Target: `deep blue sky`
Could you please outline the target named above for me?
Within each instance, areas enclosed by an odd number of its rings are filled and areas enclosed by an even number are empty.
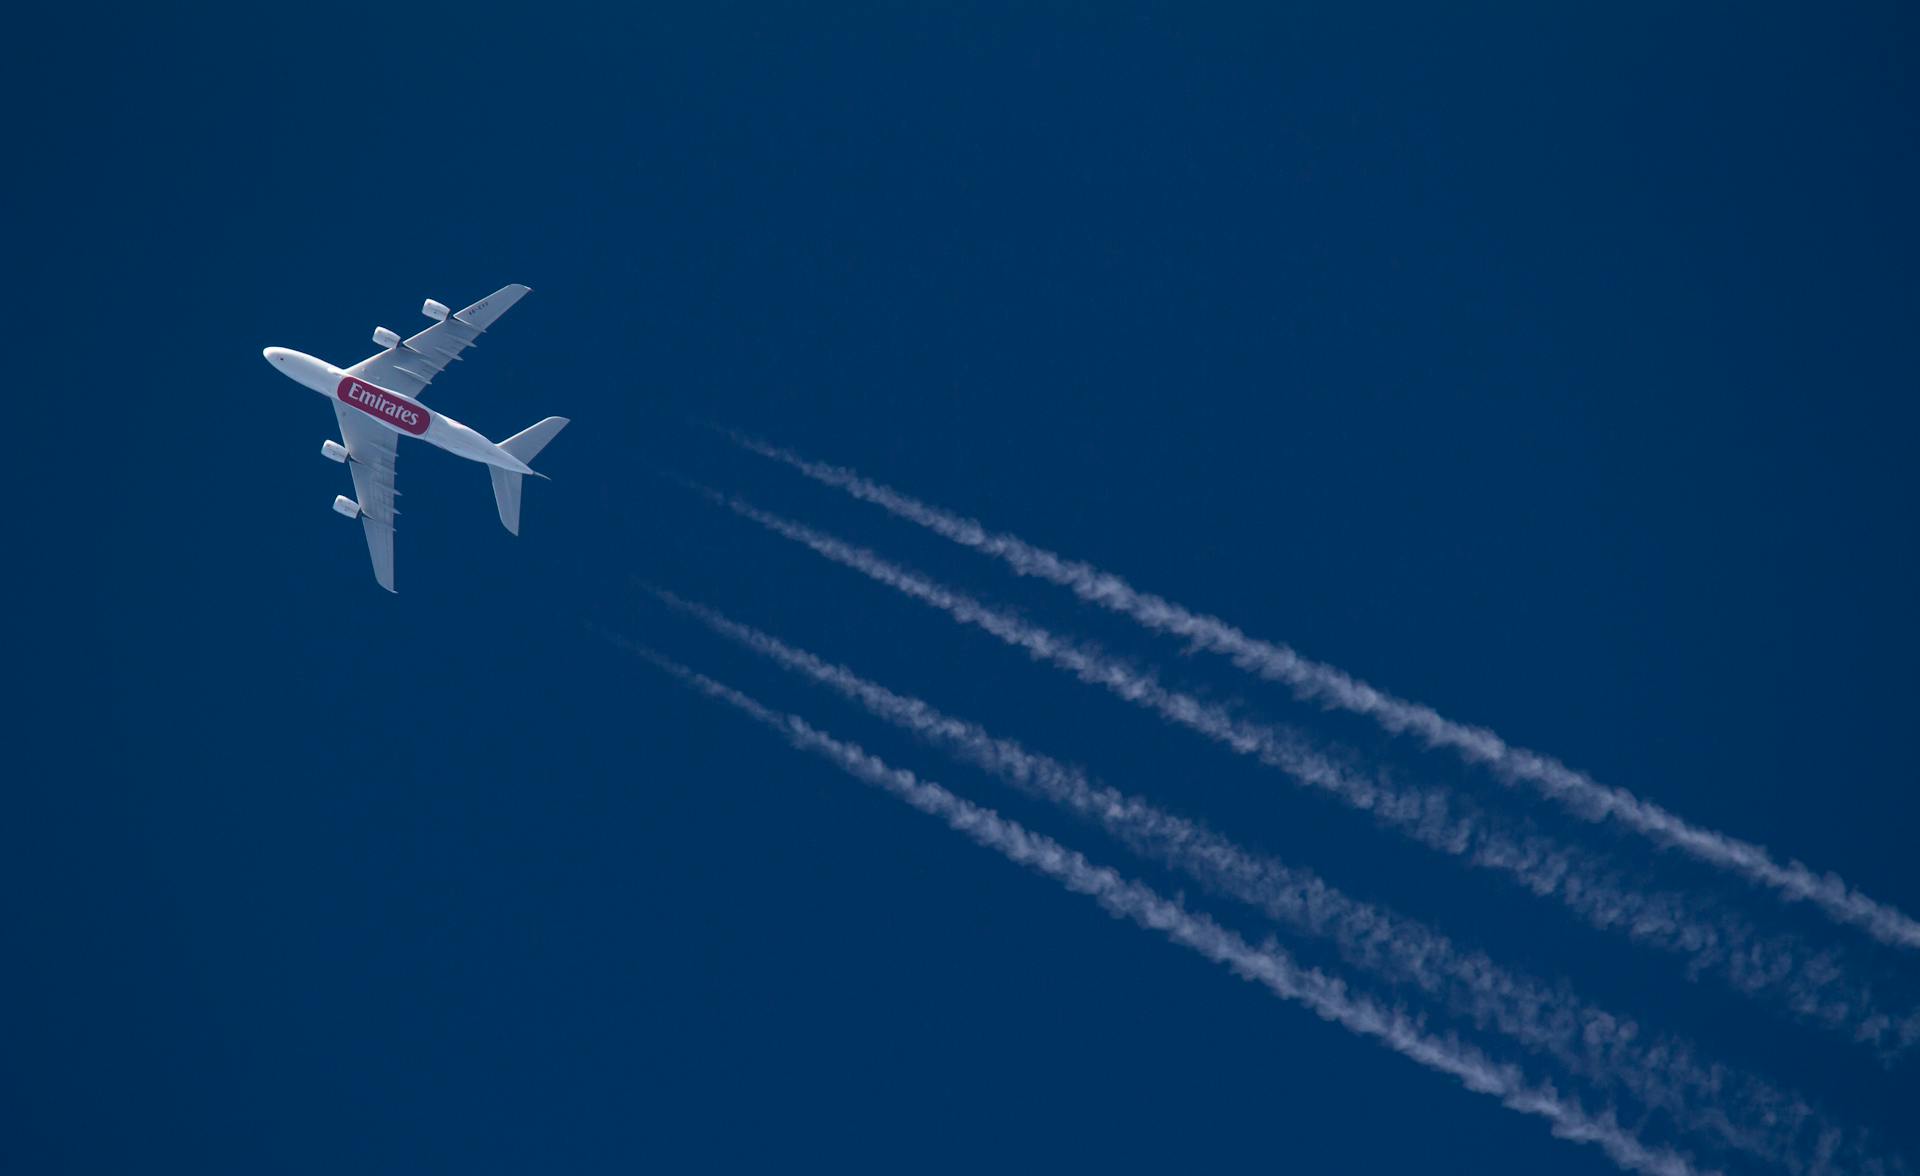
[[[22,1172],[639,1171],[828,1163],[844,1171],[1047,1166],[1087,1170],[1610,1172],[1602,1159],[1137,931],[678,689],[590,633],[589,620],[644,640],[1172,890],[1110,845],[646,605],[632,576],[670,586],[1176,807],[1798,1087],[1915,1150],[1916,1081],[1516,896],[714,510],[656,473],[691,475],[826,526],[1370,754],[1483,791],[1487,782],[1307,710],[733,450],[693,422],[745,427],[1063,549],[1847,879],[1911,912],[1920,908],[1914,853],[1916,328],[1920,315],[1920,26],[1902,5],[1706,5],[1601,11],[1164,5],[884,7],[699,4],[672,11],[231,9],[190,16],[29,17],[13,45],[14,500],[25,694],[0,888],[9,941],[0,1168]],[[269,343],[352,363],[376,324],[412,330],[421,298],[467,303],[512,280],[535,289],[427,399],[494,438],[555,412],[576,422],[542,457],[519,540],[500,531],[482,473],[424,446],[402,447],[398,598],[373,585],[358,529],[326,509],[348,479],[317,453],[333,416],[259,359]],[[1851,949],[1859,940],[1728,886],[1741,910]],[[1586,834],[1668,884],[1716,885],[1637,846]],[[1858,952],[1912,995],[1920,963]]]

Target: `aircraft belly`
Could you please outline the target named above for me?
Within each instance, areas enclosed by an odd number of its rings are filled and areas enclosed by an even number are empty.
[[[424,406],[398,394],[368,383],[352,376],[346,376],[339,381],[335,394],[342,403],[370,417],[388,428],[414,436],[422,436],[430,430],[435,422],[435,415]]]

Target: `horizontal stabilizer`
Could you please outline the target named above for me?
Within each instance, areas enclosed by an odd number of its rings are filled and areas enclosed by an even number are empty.
[[[569,419],[555,416],[547,418],[499,443],[501,448],[523,463],[528,463],[569,423]]]
[[[498,444],[501,449],[524,464],[529,462],[569,423],[568,418],[556,417],[547,418]],[[523,475],[494,465],[488,465],[501,522],[510,532],[518,536]]]
[[[501,523],[511,533],[518,536],[523,479],[521,474],[495,466],[488,467]]]

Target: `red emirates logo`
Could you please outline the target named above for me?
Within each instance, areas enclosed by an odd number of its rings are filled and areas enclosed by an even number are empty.
[[[368,414],[379,418],[413,435],[422,435],[427,431],[432,419],[429,411],[423,406],[408,400],[398,394],[384,390],[349,376],[343,379],[337,389],[338,399]]]

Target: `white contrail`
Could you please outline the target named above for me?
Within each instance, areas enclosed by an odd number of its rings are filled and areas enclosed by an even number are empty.
[[[1240,936],[1136,883],[993,811],[974,804],[814,728],[796,716],[774,712],[737,691],[645,649],[628,646],[660,668],[782,734],[794,747],[822,756],[852,776],[888,792],[981,845],[1089,897],[1115,916],[1155,931],[1320,1016],[1428,1068],[1450,1076],[1471,1091],[1493,1097],[1512,1110],[1546,1119],[1556,1137],[1598,1145],[1621,1169],[1665,1176],[1692,1176],[1696,1171],[1688,1157],[1671,1149],[1648,1147],[1617,1123],[1611,1113],[1591,1114],[1548,1084],[1531,1082],[1517,1066],[1495,1063],[1477,1048],[1454,1037],[1432,1034],[1401,1009],[1384,1007],[1316,969],[1302,968],[1275,944],[1255,948]]]
[[[1602,1086],[1615,1085],[1653,1109],[1665,1111],[1685,1130],[1710,1134],[1732,1148],[1800,1173],[1837,1156],[1849,1171],[1880,1167],[1867,1138],[1828,1121],[1799,1098],[1758,1077],[1700,1060],[1690,1043],[1669,1037],[1648,1037],[1632,1019],[1588,1004],[1562,983],[1552,984],[1505,969],[1482,952],[1466,950],[1426,925],[1347,895],[1310,870],[1249,851],[1203,825],[1089,779],[1083,771],[867,680],[853,671],[661,588],[648,587],[660,601],[697,619],[716,633],[857,703],[870,713],[1096,825],[1136,852],[1182,870],[1214,891],[1251,905],[1296,932],[1331,940],[1348,963],[1443,999],[1451,1011],[1483,1029],[1491,1028]]]
[[[1795,859],[1780,865],[1764,847],[1718,831],[1702,828],[1620,787],[1604,785],[1546,755],[1509,745],[1493,731],[1449,720],[1431,708],[1386,694],[1334,667],[1307,659],[1286,645],[1253,638],[1227,622],[1136,589],[1120,577],[1031,544],[1011,534],[989,532],[976,521],[927,504],[845,468],[814,461],[751,437],[729,432],[735,443],[962,545],[1001,560],[1013,570],[1067,588],[1084,600],[1130,617],[1148,629],[1185,639],[1191,646],[1224,655],[1242,669],[1289,686],[1297,697],[1370,717],[1389,732],[1413,734],[1431,746],[1450,748],[1467,761],[1487,765],[1504,784],[1528,786],[1590,822],[1612,819],[1658,843],[1744,877],[1793,901],[1808,901],[1839,922],[1858,927],[1886,945],[1920,948],[1920,921],[1849,886],[1836,872],[1819,874]]]
[[[769,530],[1068,672],[1339,800],[1435,850],[1508,875],[1541,897],[1551,897],[1598,929],[1620,931],[1636,941],[1687,957],[1690,974],[1713,969],[1743,994],[1776,994],[1795,1015],[1892,1054],[1920,1039],[1920,1009],[1898,1021],[1875,1007],[1870,987],[1853,981],[1832,951],[1818,953],[1787,934],[1762,935],[1731,911],[1712,911],[1687,895],[1629,888],[1597,858],[1578,847],[1563,845],[1520,823],[1517,831],[1441,787],[1407,788],[1345,770],[1284,727],[1240,719],[1225,708],[1167,688],[1153,675],[1111,657],[1091,643],[1071,641],[829,535],[697,485],[700,492]]]

